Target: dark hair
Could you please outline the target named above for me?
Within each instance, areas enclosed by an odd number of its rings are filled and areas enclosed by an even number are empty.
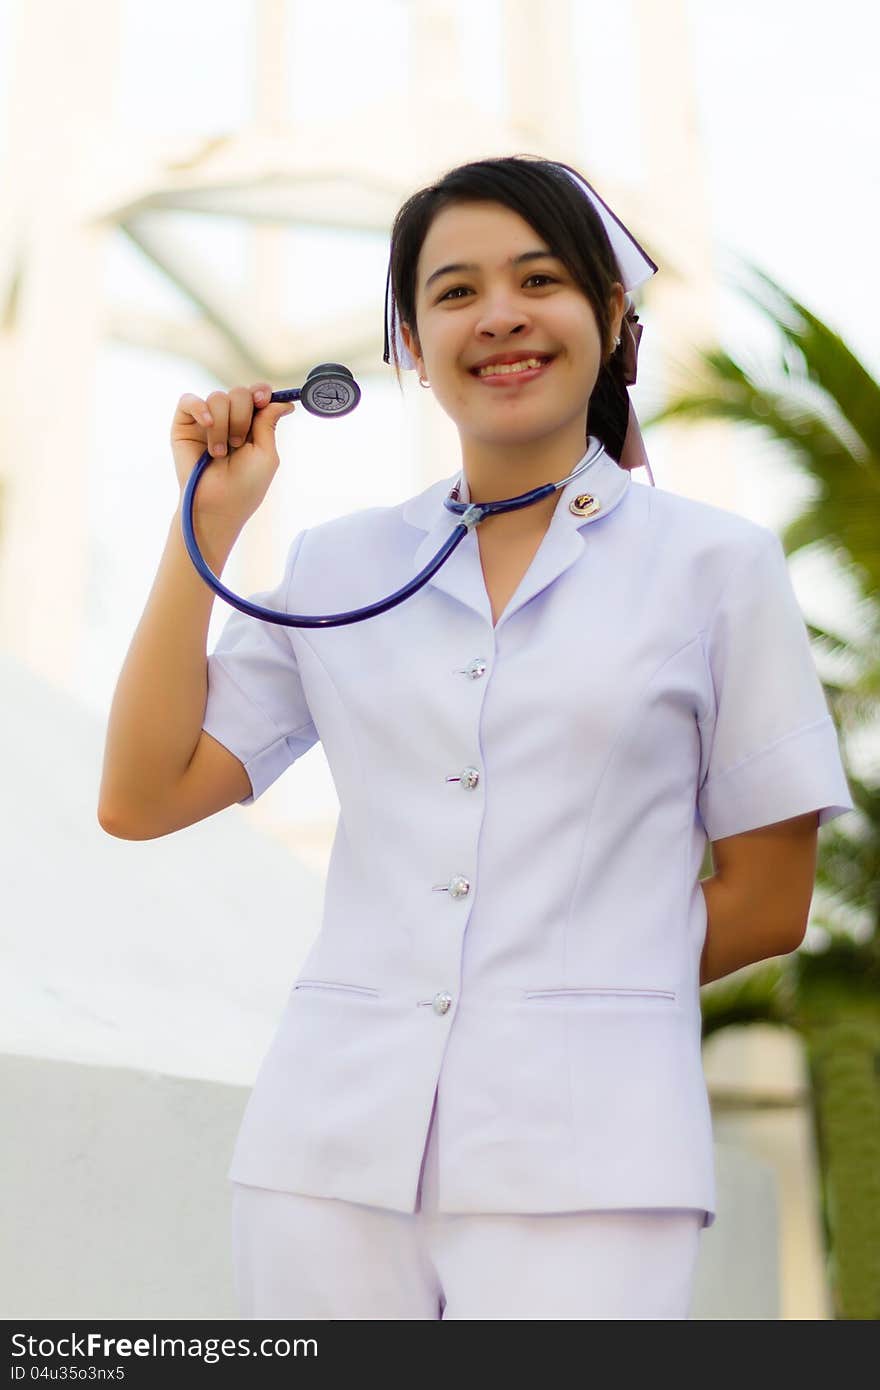
[[[392,225],[389,279],[399,319],[415,331],[416,267],[423,243],[435,215],[444,207],[459,202],[494,201],[505,205],[521,216],[555,250],[591,304],[596,317],[602,345],[602,362],[588,408],[588,433],[601,439],[612,458],[620,459],[628,422],[629,398],[624,380],[621,347],[606,355],[610,340],[611,294],[614,281],[625,282],[601,218],[590,201],[558,164],[530,154],[482,159],[452,168],[434,183],[412,194],[399,210]],[[397,356],[393,324],[389,333],[386,325],[399,385],[400,364]]]

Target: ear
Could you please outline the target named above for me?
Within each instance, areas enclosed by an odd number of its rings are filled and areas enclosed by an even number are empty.
[[[626,302],[624,286],[619,282],[614,282],[610,297],[611,314],[610,318],[611,348],[613,352],[613,339],[620,335],[622,322],[626,312]]]
[[[424,365],[421,354],[417,336],[412,333],[407,323],[401,321],[400,329],[404,344],[411,355],[416,361],[418,371],[420,376],[422,374]]]

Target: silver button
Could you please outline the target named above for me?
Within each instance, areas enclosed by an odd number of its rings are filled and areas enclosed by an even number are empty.
[[[450,776],[445,779],[447,783],[458,782],[465,789],[472,789],[477,786],[480,776],[479,770],[473,767],[465,767],[458,776]]]
[[[487,669],[487,661],[483,658],[473,658],[465,668],[460,668],[454,673],[462,673],[467,675],[472,679],[476,679],[482,677],[485,673]]]
[[[433,999],[432,1004],[433,1010],[438,1014],[445,1014],[448,1010],[452,1002],[452,996],[448,992],[444,991],[436,994]]]
[[[452,897],[458,898],[466,896],[470,888],[470,883],[464,876],[458,875],[452,878],[447,885],[434,885],[431,891],[448,891]]]

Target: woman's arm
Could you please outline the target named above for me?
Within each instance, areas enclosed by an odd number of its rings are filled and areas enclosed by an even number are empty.
[[[800,945],[806,930],[815,882],[817,859],[818,815],[816,811],[712,842],[714,874],[700,881],[706,902],[708,921],[700,968],[701,986],[754,962],[791,952]]]
[[[154,584],[119,675],[107,725],[98,812],[99,823],[110,834],[116,833],[115,827],[145,821],[184,775],[200,740],[207,693],[207,635],[215,595],[195,569],[187,551],[181,529],[181,501],[173,517]],[[198,524],[195,533],[207,564],[219,578],[236,539],[234,535],[222,540],[206,534]]]

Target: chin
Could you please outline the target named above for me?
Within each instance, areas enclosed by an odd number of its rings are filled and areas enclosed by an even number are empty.
[[[586,418],[588,402],[577,400],[566,409],[564,401],[559,404],[556,410],[549,409],[546,402],[523,403],[509,402],[509,408],[484,409],[478,412],[468,412],[467,418],[461,422],[464,427],[486,439],[492,438],[511,443],[549,436],[569,428],[574,418]]]

